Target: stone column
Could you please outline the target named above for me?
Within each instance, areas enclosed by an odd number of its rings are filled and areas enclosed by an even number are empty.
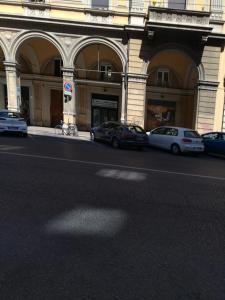
[[[21,99],[21,95],[20,80],[19,73],[17,69],[16,62],[10,62],[4,61],[6,75],[7,87],[8,109],[14,111],[18,112],[20,111]]]
[[[125,76],[127,75],[123,74],[122,77],[122,90],[121,107],[121,123],[125,123],[126,121],[126,96],[127,84],[127,80]]]
[[[76,95],[75,91],[74,74],[74,68],[62,68],[63,74],[63,118],[64,122],[69,123],[67,122],[71,123],[76,124]],[[64,89],[64,85],[69,82],[72,86],[71,100],[66,102],[65,101],[64,93],[65,93]]]
[[[201,80],[203,81],[199,81],[198,92],[198,97],[196,111],[196,116],[195,129],[202,133],[206,132],[213,131],[214,127],[215,110],[216,96],[218,86],[218,82],[209,81],[205,81]]]
[[[127,107],[127,121],[130,123],[134,123],[143,127],[144,127],[145,122],[146,102],[146,85],[147,75],[133,74],[128,74],[128,86]]]

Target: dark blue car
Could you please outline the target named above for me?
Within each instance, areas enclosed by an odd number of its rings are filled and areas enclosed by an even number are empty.
[[[221,132],[211,132],[202,135],[204,146],[205,144],[205,152],[211,154],[216,154],[225,156],[225,133]]]
[[[100,125],[101,126],[91,128],[90,135],[91,135],[91,139],[95,141],[104,141],[110,143],[114,148],[118,148],[124,146],[133,146],[139,148],[139,149],[145,146],[148,146],[148,137],[144,129],[137,125],[127,124],[122,124],[118,122],[106,122]]]

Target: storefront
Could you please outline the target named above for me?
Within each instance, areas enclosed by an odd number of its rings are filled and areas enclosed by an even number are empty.
[[[153,100],[148,100],[147,111],[147,129],[151,129],[159,126],[168,125],[173,126],[175,125],[176,113],[176,102],[174,101]]]
[[[97,126],[104,122],[111,121],[118,121],[118,102],[119,98],[118,96],[110,95],[92,94],[91,107],[91,112],[92,110],[91,117],[91,126]]]

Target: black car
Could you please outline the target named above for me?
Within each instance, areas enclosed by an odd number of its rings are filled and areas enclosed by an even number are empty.
[[[204,146],[205,144],[205,152],[211,154],[216,154],[225,156],[225,133],[223,132],[210,132],[202,135]]]
[[[131,146],[138,147],[139,149],[145,146],[148,146],[148,137],[144,129],[137,125],[129,124],[123,124],[116,122],[106,122],[100,125],[101,126],[91,128],[90,134],[92,140],[97,141],[99,140],[107,142],[111,144],[114,148],[118,148],[124,146]]]

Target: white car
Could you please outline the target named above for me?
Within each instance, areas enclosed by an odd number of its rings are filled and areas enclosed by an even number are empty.
[[[158,147],[164,149],[170,150],[174,154],[178,154],[182,152],[196,152],[200,153],[204,152],[204,146],[202,137],[200,136],[198,132],[192,129],[177,127],[167,126],[163,126],[155,129],[149,132],[147,132],[149,141],[149,145]]]
[[[11,111],[5,109],[1,109],[3,110],[0,110],[0,133],[7,132],[19,133],[24,136],[27,136],[27,124],[25,120],[23,119],[19,113]]]

